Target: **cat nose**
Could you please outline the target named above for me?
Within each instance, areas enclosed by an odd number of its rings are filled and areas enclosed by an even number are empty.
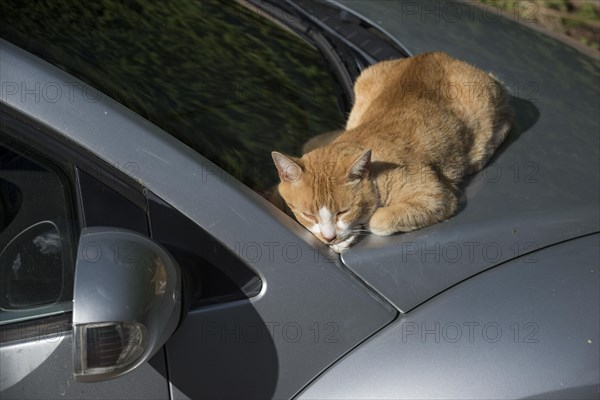
[[[335,232],[331,235],[327,235],[323,234],[322,235],[325,241],[330,242],[334,240],[337,236]]]

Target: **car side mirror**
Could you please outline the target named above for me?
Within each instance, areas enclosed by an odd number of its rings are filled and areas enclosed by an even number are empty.
[[[86,228],[81,232],[78,249],[75,275],[73,304],[74,366],[74,376],[77,381],[99,381],[118,377],[131,371],[154,355],[164,344],[177,327],[181,316],[181,298],[182,276],[178,265],[166,250],[146,236],[128,230],[109,227]]]

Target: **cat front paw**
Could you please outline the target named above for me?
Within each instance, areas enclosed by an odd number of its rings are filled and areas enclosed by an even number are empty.
[[[369,231],[376,235],[383,236],[387,236],[396,233],[397,230],[394,225],[389,222],[394,216],[389,214],[391,212],[384,207],[376,210],[370,219],[367,227]]]

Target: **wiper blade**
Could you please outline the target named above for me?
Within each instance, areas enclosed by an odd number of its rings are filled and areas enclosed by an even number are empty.
[[[349,111],[354,101],[353,84],[363,67],[371,63],[361,58],[360,54],[356,54],[343,43],[320,28],[296,7],[289,4],[285,1],[255,0],[237,0],[242,5],[252,9],[265,17],[275,21],[286,28],[305,38],[319,49],[328,62],[341,85],[344,97],[345,109]]]
[[[305,37],[319,49],[332,67],[344,90],[344,94],[347,99],[347,110],[353,103],[353,83],[363,69],[374,63],[388,59],[396,59],[410,56],[407,50],[400,44],[387,35],[378,28],[347,10],[322,0],[237,0],[243,5],[251,8],[268,18],[275,21],[298,34]]]
[[[295,9],[316,26],[329,36],[341,41],[359,55],[370,64],[384,60],[408,57],[411,55],[406,48],[379,28],[368,21],[342,6],[330,1],[318,0],[283,0],[288,6]]]

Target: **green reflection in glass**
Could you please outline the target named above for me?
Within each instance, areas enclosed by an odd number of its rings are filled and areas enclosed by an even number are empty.
[[[270,157],[272,149],[298,155],[301,145],[316,133],[342,128],[345,115],[338,101],[339,88],[319,52],[300,38],[271,21],[231,1],[195,1],[157,2],[144,0],[84,2],[59,1],[22,1],[5,3],[0,18],[0,31],[3,37],[55,64],[91,84],[162,128],[219,165],[252,188],[263,191],[277,181]]]

